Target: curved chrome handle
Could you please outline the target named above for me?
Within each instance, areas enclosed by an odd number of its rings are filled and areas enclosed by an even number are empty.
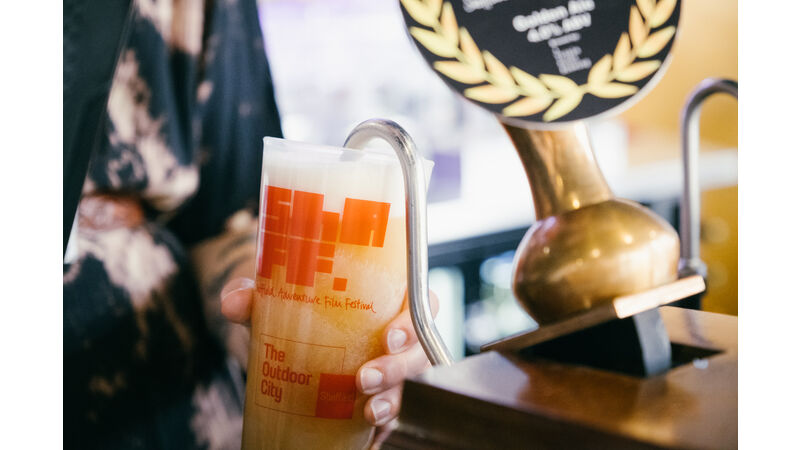
[[[453,359],[435,325],[429,301],[428,279],[427,224],[426,177],[422,158],[417,155],[415,144],[406,131],[395,122],[383,119],[370,119],[359,124],[351,132],[345,142],[344,147],[358,149],[363,148],[371,139],[378,138],[384,140],[393,148],[400,161],[403,173],[405,189],[407,253],[408,287],[409,307],[413,324],[421,344],[432,365],[452,365]]]
[[[680,262],[679,269],[682,276],[699,274],[706,278],[706,267],[700,258],[700,195],[698,165],[700,108],[707,98],[716,93],[727,93],[738,99],[738,83],[733,80],[717,78],[709,78],[702,81],[688,97],[681,114],[681,128],[684,188],[680,211]]]

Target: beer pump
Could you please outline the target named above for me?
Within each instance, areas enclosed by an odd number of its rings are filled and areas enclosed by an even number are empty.
[[[737,96],[737,83],[726,80],[706,80],[689,98],[682,119],[685,194],[681,206],[681,236],[657,215],[637,203],[614,197],[595,160],[584,121],[624,110],[654,86],[667,67],[680,16],[680,0],[638,0],[595,2],[591,0],[475,1],[400,0],[401,8],[411,39],[440,78],[462,96],[496,115],[515,147],[530,183],[536,219],[516,251],[512,287],[516,299],[539,324],[538,328],[485,345],[480,353],[455,364],[437,334],[427,303],[425,274],[410,273],[410,283],[421,289],[409,290],[412,315],[420,340],[435,368],[406,382],[398,427],[378,439],[380,448],[549,448],[554,447],[699,448],[736,446],[737,365],[736,318],[663,305],[691,297],[698,299],[705,289],[703,266],[698,254],[697,124],[701,102],[716,91]]]

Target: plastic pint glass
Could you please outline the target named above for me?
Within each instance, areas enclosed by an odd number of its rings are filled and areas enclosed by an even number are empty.
[[[404,185],[399,161],[394,154],[313,145],[265,137],[264,146],[255,300],[253,305],[243,435],[243,449],[363,448],[368,445],[374,431],[362,416],[366,398],[356,391],[355,373],[363,363],[383,353],[380,339],[385,325],[400,312],[406,285],[406,255]]]

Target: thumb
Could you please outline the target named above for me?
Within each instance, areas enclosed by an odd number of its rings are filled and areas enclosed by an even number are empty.
[[[255,286],[255,281],[249,278],[241,277],[230,280],[223,288],[220,295],[221,299],[221,312],[225,317],[234,322],[242,324],[246,324],[250,321],[252,299]]]

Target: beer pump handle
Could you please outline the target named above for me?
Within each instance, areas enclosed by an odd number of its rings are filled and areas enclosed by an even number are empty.
[[[738,83],[733,80],[717,78],[707,78],[700,83],[688,97],[681,113],[681,127],[683,174],[683,191],[680,210],[680,254],[679,271],[681,277],[698,274],[706,278],[706,267],[700,258],[700,195],[698,165],[699,153],[699,123],[701,106],[710,96],[716,93],[726,93],[738,99]]]
[[[407,290],[412,321],[419,340],[428,358],[433,365],[452,365],[453,358],[436,328],[429,300],[428,277],[426,176],[423,160],[417,153],[415,144],[406,131],[395,122],[384,119],[370,119],[359,124],[351,132],[343,145],[348,148],[360,149],[373,139],[382,139],[391,145],[400,161],[403,174],[405,189],[408,284]]]

